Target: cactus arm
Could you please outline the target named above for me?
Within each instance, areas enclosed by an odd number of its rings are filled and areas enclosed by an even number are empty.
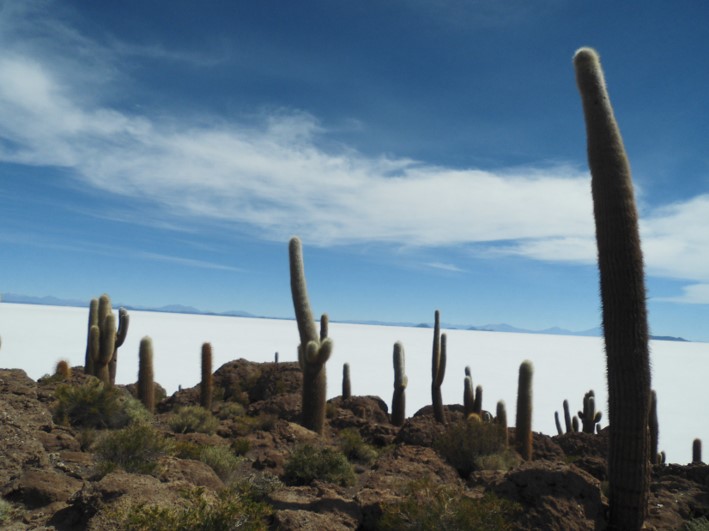
[[[309,341],[315,340],[319,338],[314,322],[313,317],[308,298],[306,281],[305,276],[301,242],[299,238],[295,237],[290,240],[289,247],[291,292],[293,301],[297,324],[300,336],[301,345],[307,345]]]

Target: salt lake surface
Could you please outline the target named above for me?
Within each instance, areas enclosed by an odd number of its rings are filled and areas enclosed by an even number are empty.
[[[554,411],[562,412],[562,401],[568,398],[573,412],[581,410],[583,394],[590,389],[595,390],[597,407],[603,410],[602,426],[607,422],[605,360],[602,338],[453,330],[442,330],[448,334],[448,361],[442,391],[445,403],[462,403],[464,368],[470,365],[474,384],[483,386],[483,408],[494,412],[497,400],[506,401],[510,426],[514,425],[518,369],[521,362],[528,358],[534,363],[533,430],[555,435]],[[215,369],[233,359],[243,358],[253,361],[273,361],[276,351],[281,361],[295,361],[298,332],[294,321],[131,311],[128,338],[119,351],[117,383],[127,384],[137,380],[139,341],[147,335],[153,338],[155,378],[170,394],[178,388],[196,386],[200,377],[200,351],[203,342],[212,342]],[[393,389],[393,345],[397,340],[403,343],[406,355],[407,391],[407,417],[430,402],[432,329],[361,325],[331,322],[329,334],[336,346],[328,365],[328,399],[341,393],[342,363],[349,362],[353,395],[378,395],[390,405]],[[692,440],[697,437],[709,442],[709,420],[700,407],[706,400],[706,376],[709,372],[709,344],[651,341],[653,387],[657,392],[661,450],[666,451],[669,462],[688,463],[691,459]],[[86,346],[88,309],[80,308],[0,303],[0,368],[22,368],[33,380],[52,372],[57,361],[65,358],[72,365],[83,365]]]

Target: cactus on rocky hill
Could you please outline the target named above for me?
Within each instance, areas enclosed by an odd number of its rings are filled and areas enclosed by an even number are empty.
[[[200,393],[200,405],[207,410],[211,412],[213,392],[212,347],[210,343],[206,342],[202,344],[201,353],[201,370]]]
[[[394,374],[394,391],[392,401],[392,406],[391,423],[395,426],[402,426],[405,419],[405,391],[408,383],[408,379],[405,373],[405,355],[402,343],[396,342],[394,346],[393,356]]]
[[[325,410],[327,385],[326,374],[326,363],[332,352],[332,340],[326,337],[327,329],[323,330],[322,338],[317,332],[310,307],[307,291],[302,254],[302,247],[299,238],[295,237],[290,240],[289,247],[289,256],[291,291],[300,339],[300,344],[298,348],[298,357],[303,376],[302,413],[302,426],[322,435],[325,419]]]
[[[117,327],[116,318],[112,311],[110,297],[105,293],[98,299],[92,299],[89,311],[89,333],[85,363],[85,373],[93,375],[100,379],[106,385],[114,385],[115,381],[117,366],[118,349],[122,346],[126,338],[129,324],[129,314],[123,307],[119,310]],[[92,330],[95,325],[99,331],[99,337],[98,344],[92,334]]]
[[[583,411],[578,411],[578,416],[582,424],[582,432],[593,434],[596,432],[596,426],[600,421],[602,417],[602,412],[595,410],[595,394],[593,390],[589,390],[584,396],[583,401]]]
[[[446,423],[441,390],[441,386],[445,375],[447,342],[446,335],[440,333],[440,312],[436,310],[434,316],[434,331],[432,357],[432,383],[431,387],[433,411],[436,421],[440,423]]]
[[[520,365],[519,372],[517,402],[515,433],[516,449],[525,460],[532,460],[532,385],[533,367],[531,362],[527,360]]]
[[[153,347],[151,338],[147,336],[141,340],[139,348],[139,367],[137,389],[138,398],[143,404],[146,409],[151,413],[155,413],[155,391],[154,380],[153,357]]]
[[[348,363],[343,364],[343,370],[342,393],[342,399],[350,399],[351,395],[350,367]]]
[[[647,511],[650,476],[648,425],[651,381],[648,346],[648,332],[643,260],[630,167],[606,89],[605,80],[597,53],[589,48],[581,48],[574,56],[576,79],[583,106],[586,127],[588,156],[591,175],[599,269],[608,382],[609,445],[608,462],[609,492],[609,529],[637,530],[642,528]]]

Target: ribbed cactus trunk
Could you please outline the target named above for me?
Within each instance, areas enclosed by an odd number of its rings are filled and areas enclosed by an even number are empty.
[[[649,416],[650,448],[650,455],[651,463],[655,464],[659,464],[660,455],[659,454],[659,426],[657,414],[657,398],[656,393],[653,389],[651,392]]]
[[[292,296],[300,340],[298,351],[299,364],[303,372],[302,421],[303,426],[321,435],[324,428],[327,385],[325,365],[332,352],[332,340],[326,337],[327,319],[323,320],[324,325],[323,336],[318,335],[310,307],[307,291],[302,254],[302,247],[299,239],[295,237],[290,240],[289,247],[290,279]]]
[[[495,421],[497,424],[500,431],[500,438],[503,443],[505,448],[507,448],[509,443],[508,440],[508,424],[507,417],[506,406],[504,401],[498,401],[496,408],[496,417]]]
[[[151,413],[155,413],[155,393],[154,380],[153,357],[153,347],[151,338],[146,336],[141,340],[139,348],[139,367],[137,391],[138,398],[143,404],[146,409]]]
[[[350,371],[350,367],[348,363],[343,364],[343,370],[342,393],[342,399],[346,400],[351,397],[351,390]]]
[[[90,301],[88,322],[87,339],[87,346],[84,365],[84,373],[87,375],[95,375],[94,363],[92,353],[91,327],[98,326],[98,299],[95,298]]]
[[[201,371],[200,394],[200,405],[210,412],[212,407],[213,387],[212,354],[212,347],[210,343],[203,343],[201,350]]]
[[[692,449],[692,463],[697,464],[702,463],[702,443],[701,439],[697,438],[693,440]]]
[[[577,83],[581,96],[586,124],[588,156],[591,173],[599,267],[608,380],[609,426],[610,431],[608,464],[609,486],[609,529],[641,530],[647,511],[649,480],[649,449],[648,422],[651,382],[648,345],[648,332],[643,262],[631,174],[621,136],[613,114],[598,56],[594,50],[584,48],[576,52],[574,59]]]
[[[531,361],[525,361],[520,365],[519,372],[516,416],[515,437],[516,446],[517,450],[523,458],[528,461],[532,459],[532,385],[533,367]]]
[[[446,335],[440,333],[440,312],[436,309],[434,319],[434,333],[432,353],[432,384],[431,388],[432,398],[432,403],[435,420],[440,423],[446,423],[441,390],[441,386],[445,375],[447,340]]]
[[[408,383],[408,379],[405,373],[405,355],[403,346],[400,342],[396,342],[394,346],[393,356],[394,374],[394,389],[392,401],[392,406],[391,423],[395,426],[402,426],[404,422],[405,418],[406,401],[405,392]]]

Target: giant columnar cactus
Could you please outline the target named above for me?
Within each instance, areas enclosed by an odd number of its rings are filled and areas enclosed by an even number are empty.
[[[93,299],[90,306],[89,319],[89,339],[87,349],[87,359],[84,366],[90,368],[86,372],[99,378],[107,385],[113,385],[115,381],[117,365],[117,350],[124,342],[127,334],[129,323],[129,315],[123,307],[119,311],[118,328],[116,324],[116,318],[112,311],[110,297],[106,294],[102,294],[98,301],[96,310]],[[99,348],[95,351],[91,336],[93,326],[97,326],[100,333]]]
[[[576,52],[574,59],[577,83],[582,100],[586,125],[588,156],[591,173],[603,316],[603,324],[607,362],[609,422],[610,427],[608,465],[609,487],[609,529],[640,530],[646,517],[649,486],[649,451],[648,424],[651,381],[648,344],[648,332],[643,262],[630,167],[606,89],[604,77],[598,56],[593,49],[583,48]]]
[[[517,403],[516,417],[515,436],[517,450],[525,460],[532,460],[532,433],[531,429],[532,421],[532,385],[533,367],[531,361],[524,361],[520,366],[519,371]]]
[[[482,416],[483,389],[481,385],[477,385],[475,391],[475,396],[473,408],[473,412],[478,415]]]
[[[692,452],[692,463],[702,463],[702,441],[698,438],[693,439]]]
[[[91,328],[94,326],[98,326],[98,306],[99,302],[97,298],[95,298],[90,301],[87,336],[87,344],[84,367],[84,373],[88,375],[95,375],[95,370],[93,364],[93,358],[91,348]]]
[[[154,413],[155,409],[155,392],[153,362],[153,347],[151,338],[147,336],[141,339],[139,350],[139,366],[137,390],[138,398],[150,413]]]
[[[432,385],[431,389],[432,395],[432,401],[434,416],[437,422],[442,423],[446,423],[442,399],[441,386],[445,375],[446,359],[446,344],[447,342],[446,335],[440,333],[440,312],[436,309],[434,320],[434,331],[432,361]]]
[[[593,434],[596,432],[596,426],[600,421],[602,417],[602,412],[595,410],[595,395],[593,390],[589,390],[584,396],[583,403],[583,411],[578,411],[578,416],[582,423],[582,432]]]
[[[561,426],[559,418],[559,414],[558,411],[555,411],[554,416],[555,420],[555,424],[558,436],[559,435],[563,435],[564,433]]]
[[[656,391],[652,389],[650,400],[649,421],[650,443],[650,457],[652,464],[659,464],[660,456],[658,452],[659,432],[659,427],[657,413],[657,400]]]
[[[464,379],[464,398],[463,402],[464,408],[464,413],[466,418],[472,413],[474,412],[475,394],[472,379],[470,375],[466,375]]]
[[[570,410],[568,400],[565,399],[563,402],[564,418],[566,430],[567,434],[573,431],[572,422],[570,414]]]
[[[342,399],[350,399],[351,395],[350,367],[348,363],[343,364],[343,370],[342,393]]]
[[[501,400],[502,401],[498,401],[496,408],[496,416],[495,421],[499,428],[502,442],[504,443],[504,447],[507,448],[508,444],[508,425],[506,407],[505,402]]]
[[[392,401],[392,408],[391,421],[394,426],[402,426],[405,419],[405,391],[409,380],[405,374],[405,355],[402,343],[396,342],[394,346],[393,356],[394,374],[394,391]]]
[[[324,427],[327,385],[325,365],[331,354],[333,345],[331,339],[319,336],[315,325],[309,303],[303,263],[301,241],[295,237],[290,240],[289,249],[290,275],[292,297],[300,339],[300,344],[298,348],[298,357],[300,366],[303,373],[302,418],[303,426],[321,435]]]
[[[212,347],[210,343],[206,342],[202,344],[201,353],[201,371],[200,394],[200,405],[207,410],[211,412],[213,392],[212,354]]]

